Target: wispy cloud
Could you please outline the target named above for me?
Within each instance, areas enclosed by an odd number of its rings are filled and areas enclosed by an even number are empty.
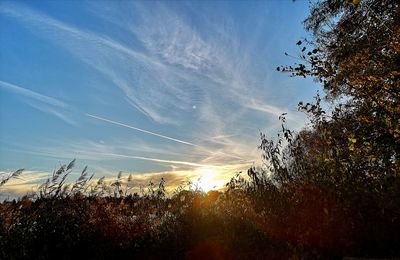
[[[46,104],[54,106],[63,108],[67,105],[63,102],[54,98],[43,95],[28,89],[0,80],[0,87],[10,92],[36,100]]]
[[[81,115],[144,133],[151,136],[171,141],[164,144],[134,140],[127,141],[118,136],[102,144],[86,139],[64,140],[56,145],[40,145],[31,149],[31,153],[64,158],[78,158],[97,161],[115,159],[134,159],[194,170],[203,167],[227,166],[244,167],[259,158],[260,154],[257,148],[259,129],[268,123],[270,128],[278,126],[272,123],[281,113],[288,112],[286,107],[278,105],[271,96],[271,87],[259,77],[260,70],[252,52],[255,39],[246,40],[238,31],[238,26],[229,14],[216,12],[214,16],[188,17],[172,7],[161,2],[145,2],[125,1],[122,6],[108,0],[89,7],[91,14],[107,22],[110,30],[92,31],[72,25],[19,3],[2,3],[0,13],[19,22],[34,34],[66,50],[74,57],[96,71],[105,82],[105,88],[117,89],[121,100],[108,99],[109,103],[123,103],[127,105],[126,114],[130,118],[138,118],[137,113],[127,108],[133,107],[146,116],[159,130],[152,131],[136,127],[139,122],[124,123],[113,120],[113,110],[107,110],[110,117],[104,118],[95,105],[92,111],[82,111]],[[0,84],[3,88],[38,102],[34,105],[37,109],[47,111],[67,122],[70,118],[63,112],[67,104],[49,97],[13,86]],[[177,136],[164,135],[162,128],[164,124],[176,130]],[[102,111],[110,108],[105,101],[102,105]],[[199,26],[190,21],[200,20]],[[180,133],[185,133],[185,138],[179,138]],[[230,172],[236,169],[228,167]],[[94,86],[87,85],[88,90]]]
[[[154,120],[161,123],[169,122],[174,124],[175,120],[170,116],[166,116],[166,106],[173,107],[181,107],[184,102],[183,95],[175,92],[172,94],[167,91],[159,91],[165,87],[175,88],[170,82],[165,82],[161,79],[171,76],[167,75],[175,72],[166,70],[165,66],[156,60],[105,36],[99,35],[92,32],[84,31],[59,21],[23,5],[15,4],[5,4],[0,11],[1,13],[15,17],[21,22],[36,33],[43,37],[55,42],[68,50],[75,56],[102,73],[124,93],[128,101],[139,110]],[[170,109],[169,113],[175,114]],[[164,77],[158,77],[164,73]]]
[[[17,178],[11,178],[5,185],[0,187],[0,202],[6,199],[14,199],[20,197],[24,195],[28,192],[35,192],[38,186],[45,181],[45,180],[49,175],[49,173],[41,171],[24,170],[21,175]],[[8,174],[8,173],[0,171],[0,176],[4,174]]]
[[[285,110],[281,108],[279,108],[275,106],[269,105],[262,102],[261,101],[254,98],[249,98],[247,97],[243,98],[242,96],[243,102],[243,106],[247,107],[247,108],[263,112],[273,115],[277,117],[281,115],[281,114],[285,112]]]
[[[0,80],[0,88],[1,88],[20,97],[26,98],[25,103],[34,108],[41,111],[55,116],[67,123],[71,125],[76,125],[76,123],[71,117],[66,114],[66,111],[70,109],[69,105],[55,98],[44,95],[39,93],[16,85],[11,83]]]
[[[200,151],[204,152],[208,157],[206,158],[215,157],[215,155],[219,155],[224,157],[233,158],[241,160],[245,160],[243,156],[241,156],[225,152],[207,148],[202,146],[181,140],[156,133],[146,130],[129,125],[112,120],[102,117],[89,114],[86,114],[86,116],[93,118],[113,124],[121,126],[138,131],[155,136],[176,142],[196,147]],[[228,138],[234,136],[232,135],[228,135],[226,136],[220,136],[216,138],[220,140]],[[236,143],[232,142],[230,143],[232,146]]]
[[[156,162],[169,166],[172,165],[178,165],[194,167],[222,168],[222,165],[216,165],[178,160],[157,158],[135,155],[128,155],[129,151],[143,152],[140,147],[136,147],[136,149],[129,149],[128,147],[120,145],[120,146],[102,144],[88,141],[83,141],[75,143],[65,143],[53,145],[46,144],[42,147],[41,145],[29,146],[21,146],[19,151],[22,152],[42,156],[58,158],[69,159],[76,157],[85,160],[90,160],[97,161],[108,160],[116,158],[125,159],[132,159]],[[170,154],[169,150],[164,150],[164,156]],[[61,145],[64,146],[63,151],[58,151]],[[149,151],[154,152],[154,148]],[[198,157],[197,160],[201,160]]]
[[[139,4],[141,21],[137,24],[128,27],[135,37],[141,41],[146,48],[146,53],[135,50],[107,37],[91,32],[81,30],[21,5],[5,5],[1,12],[16,17],[28,26],[36,26],[31,28],[42,36],[47,38],[70,50],[72,54],[104,74],[117,86],[122,90],[130,104],[154,120],[161,123],[167,122],[176,123],[176,116],[183,112],[190,112],[193,105],[198,102],[203,106],[207,105],[204,98],[222,95],[225,99],[244,108],[255,109],[255,105],[247,105],[248,100],[256,99],[246,93],[252,93],[250,81],[246,81],[246,75],[250,69],[246,59],[246,52],[238,56],[234,54],[241,51],[238,41],[234,36],[218,31],[209,33],[214,36],[207,39],[190,26],[184,19],[163,5],[157,5],[157,12],[152,12]],[[277,108],[269,105],[259,110],[276,115]],[[257,99],[256,103],[264,103]],[[147,17],[146,13],[153,13]],[[126,60],[128,56],[133,60]]]

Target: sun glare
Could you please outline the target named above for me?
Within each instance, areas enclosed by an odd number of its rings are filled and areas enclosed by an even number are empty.
[[[201,168],[201,169],[195,171],[199,174],[199,180],[197,181],[197,185],[205,192],[207,192],[214,189],[219,189],[221,185],[222,185],[224,181],[217,178],[220,176],[218,171],[214,169],[205,168]]]

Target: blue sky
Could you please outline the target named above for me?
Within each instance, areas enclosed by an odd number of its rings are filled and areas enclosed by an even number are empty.
[[[259,130],[273,136],[279,127],[278,116],[284,112],[288,113],[289,125],[299,130],[306,118],[295,110],[299,100],[310,101],[318,88],[312,81],[289,77],[274,70],[277,66],[294,62],[284,52],[296,55],[299,51],[295,43],[305,35],[301,22],[308,14],[308,4],[304,1],[265,1],[87,1],[0,1],[0,170],[4,172],[20,168],[28,169],[20,181],[25,185],[39,180],[60,165],[77,158],[77,171],[85,165],[98,176],[115,176],[118,171],[135,174],[138,179],[144,181],[166,175],[175,184],[187,178],[202,178],[217,187],[236,172],[260,161]]]

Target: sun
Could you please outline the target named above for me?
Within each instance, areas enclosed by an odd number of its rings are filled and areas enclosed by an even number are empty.
[[[199,187],[205,192],[207,192],[211,190],[220,188],[221,184],[225,183],[223,182],[225,181],[218,179],[219,175],[219,174],[218,170],[206,168],[202,168],[195,171],[199,174],[199,180],[196,182]]]

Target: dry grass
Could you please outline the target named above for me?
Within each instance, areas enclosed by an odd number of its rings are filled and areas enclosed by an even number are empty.
[[[249,171],[250,181],[246,181],[239,173],[228,183],[226,192],[213,191],[206,193],[189,185],[176,190],[174,194],[167,196],[165,190],[165,181],[161,180],[158,186],[152,183],[140,194],[130,192],[129,177],[127,182],[121,181],[121,172],[113,182],[106,184],[103,178],[94,183],[85,168],[74,184],[66,184],[65,180],[74,165],[73,160],[70,164],[62,166],[44,183],[34,197],[23,197],[16,201],[6,201],[0,204],[0,259],[36,258],[40,259],[82,257],[93,259],[120,258],[160,258],[219,259],[272,259],[339,258],[346,255],[381,256],[393,256],[400,253],[398,248],[399,242],[395,230],[399,225],[399,219],[391,223],[359,219],[356,214],[342,204],[331,191],[305,183],[291,183],[285,186],[277,186],[262,174]],[[363,237],[366,230],[371,233],[369,238]]]

